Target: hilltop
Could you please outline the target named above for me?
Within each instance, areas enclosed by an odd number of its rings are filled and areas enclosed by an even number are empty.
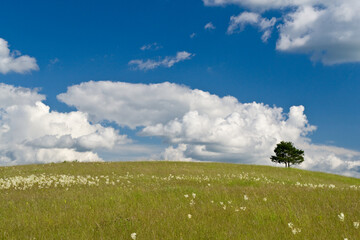
[[[360,239],[360,179],[310,171],[263,166],[218,163],[172,162],[134,162],[78,163],[66,163],[4,167],[0,167],[0,238],[5,239],[235,239]]]

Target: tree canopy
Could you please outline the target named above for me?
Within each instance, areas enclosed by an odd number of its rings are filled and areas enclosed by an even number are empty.
[[[284,163],[286,168],[291,166],[289,165],[299,164],[303,162],[304,160],[304,151],[296,148],[293,144],[292,142],[287,142],[281,141],[281,142],[277,144],[276,148],[274,149],[275,155],[270,158],[272,162],[280,163]]]

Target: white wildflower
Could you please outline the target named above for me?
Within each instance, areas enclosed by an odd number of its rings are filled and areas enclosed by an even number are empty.
[[[223,205],[225,203],[221,202],[220,201],[220,205]]]
[[[292,232],[294,235],[301,232],[301,229],[298,228],[294,228],[293,227]]]
[[[244,200],[248,200],[249,199],[247,195],[244,195]]]
[[[193,199],[191,199],[190,204],[190,206],[193,206],[195,203]]]
[[[341,212],[338,216],[340,220],[340,221],[344,221],[345,216],[344,213]]]
[[[245,211],[246,209],[246,207],[240,207],[240,210]]]
[[[360,223],[358,222],[353,222],[353,226],[357,229],[359,228]]]
[[[192,197],[195,198],[196,198],[196,194],[194,193],[192,193]]]
[[[190,196],[187,194],[185,194],[184,197],[187,198]]]
[[[138,234],[135,233],[131,233],[131,238],[134,240],[136,239],[136,235]]]
[[[225,206],[224,204],[223,209],[226,210],[226,205]]]
[[[189,214],[187,215],[189,219],[193,217],[191,216],[193,215]]]
[[[264,200],[262,201],[265,201],[266,203],[267,199],[266,197],[262,199]]]
[[[294,235],[301,232],[301,229],[299,228],[295,228],[293,223],[291,221],[290,223],[289,221],[288,226],[291,230]]]

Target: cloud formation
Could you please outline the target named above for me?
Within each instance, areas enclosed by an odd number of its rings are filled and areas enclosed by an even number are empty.
[[[360,177],[360,152],[332,146],[312,144],[308,134],[317,129],[308,122],[303,106],[292,106],[287,114],[282,108],[272,107],[259,103],[241,103],[231,96],[221,97],[199,90],[167,82],[158,84],[135,84],[105,81],[97,82],[90,81],[69,87],[67,92],[59,95],[58,99],[69,105],[77,107],[78,111],[63,113],[52,111],[42,102],[46,97],[38,93],[36,89],[30,89],[0,84],[0,165],[6,165],[68,161],[102,161],[98,154],[100,152],[109,159],[117,159],[122,155],[128,159],[130,153],[135,159],[142,158],[190,161],[219,161],[271,165],[269,158],[276,144],[282,140],[294,142],[297,147],[305,150],[305,161],[300,168]],[[103,120],[116,122],[118,125],[133,128],[141,137],[159,137],[169,146],[161,151],[158,146],[148,147],[144,145],[131,144],[126,135],[120,135],[118,131],[111,127],[105,127],[100,124]]]
[[[167,82],[159,84],[134,84],[119,82],[102,81],[100,82],[89,82],[69,87],[67,92],[58,96],[59,99],[69,105],[74,106],[80,111],[89,113],[90,119],[94,121],[112,121],[121,126],[127,126],[139,130],[139,135],[151,137],[158,136],[170,145],[161,155],[162,159],[184,160],[219,161],[258,164],[272,164],[269,159],[277,143],[283,140],[294,142],[296,146],[305,150],[305,163],[301,167],[306,169],[324,171],[355,176],[359,176],[360,153],[340,148],[312,144],[308,134],[316,130],[316,127],[309,124],[303,106],[292,106],[287,114],[282,108],[273,107],[260,103],[241,103],[231,96],[221,97],[199,90]],[[92,99],[104,103],[101,107],[94,103]]]
[[[229,34],[233,34],[234,32],[241,31],[244,29],[247,24],[255,26],[259,27],[259,31],[263,32],[262,39],[263,42],[267,42],[268,39],[271,35],[274,26],[276,22],[276,18],[274,17],[270,19],[262,18],[259,14],[251,12],[244,12],[236,16],[231,16],[230,21],[229,28],[228,26],[227,33]]]
[[[281,109],[271,108],[265,105],[256,103],[242,104],[238,103],[229,115],[219,115],[215,117],[210,117],[206,112],[200,113],[197,111],[189,111],[180,119],[174,119],[165,124],[158,124],[146,127],[142,130],[142,134],[149,136],[159,136],[163,138],[168,142],[172,144],[187,144],[186,152],[187,156],[197,160],[238,162],[247,163],[255,163],[266,164],[275,146],[281,139],[298,143],[310,141],[303,136],[316,129],[312,126],[308,125],[306,117],[303,113],[304,109],[302,106],[291,107],[288,118],[286,119]]]
[[[244,8],[249,9],[255,14],[262,14],[267,11],[272,10],[279,11],[282,15],[278,25],[279,37],[276,45],[276,49],[283,52],[309,54],[313,61],[321,61],[323,64],[328,65],[351,62],[360,62],[360,32],[360,16],[358,13],[360,10],[360,2],[356,0],[252,0],[203,0],[204,4],[208,6],[221,6],[229,4],[237,4]],[[229,29],[232,23],[231,19]]]
[[[121,126],[128,126],[133,128],[151,125],[159,123],[166,123],[176,118],[181,118],[189,111],[202,109],[200,112],[204,111],[213,118],[219,115],[227,115],[231,113],[236,104],[237,100],[232,97],[219,98],[219,97],[200,90],[191,90],[187,87],[167,82],[159,84],[136,84],[121,82],[102,81],[98,82],[91,81],[69,87],[66,93],[58,95],[59,100],[84,112],[88,113],[91,121],[101,121],[105,119],[115,122]],[[103,102],[102,107],[99,107],[98,102]]]
[[[206,30],[213,30],[217,28],[212,24],[214,23],[210,22],[208,23],[204,26],[205,31]]]
[[[188,60],[195,56],[195,54],[192,54],[185,51],[181,51],[183,52],[177,52],[176,56],[168,56],[162,59],[156,60],[147,59],[146,61],[137,59],[138,60],[131,60],[128,64],[138,70],[145,70],[143,71],[154,69],[160,67],[164,67],[169,68],[173,66],[176,63],[183,61]]]
[[[98,161],[103,160],[93,151],[97,149],[110,149],[119,144],[124,144],[130,142],[125,135],[119,135],[118,131],[110,127],[104,127],[99,124],[91,124],[86,113],[77,111],[66,113],[61,113],[54,111],[50,111],[49,107],[40,101],[46,98],[36,92],[38,91],[25,88],[19,88],[1,83],[0,88],[0,98],[7,99],[4,101],[0,101],[0,165],[8,165],[34,163],[41,163],[78,160],[79,161]]]
[[[36,89],[31,89],[20,87],[16,87],[2,83],[0,83],[0,109],[4,109],[11,106],[16,105],[18,106],[27,105],[30,103],[34,103],[36,102],[45,100],[45,96],[41,94],[38,93]]]
[[[10,52],[10,50],[8,46],[8,42],[4,39],[0,38],[0,73],[5,74],[10,73],[8,72],[24,73],[28,72],[32,70],[38,70],[39,68],[36,62],[36,59],[27,55],[23,55],[22,57],[20,52],[16,50],[12,52]]]

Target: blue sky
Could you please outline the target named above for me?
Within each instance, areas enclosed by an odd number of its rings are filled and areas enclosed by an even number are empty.
[[[140,146],[154,145],[156,151],[141,155],[143,158],[161,156],[161,149],[170,146],[190,145],[194,143],[184,139],[177,141],[169,136],[156,133],[145,135],[139,132],[150,125],[140,123],[133,129],[119,119],[94,117],[98,112],[83,105],[78,98],[68,94],[71,101],[59,100],[58,95],[67,92],[68,87],[86,82],[108,80],[114,83],[123,82],[135,84],[127,86],[132,89],[137,84],[149,84],[169,82],[180,88],[186,86],[188,92],[197,89],[220,97],[233,96],[241,103],[263,103],[271,109],[282,108],[284,118],[288,117],[290,107],[303,105],[307,125],[316,126],[316,130],[306,132],[306,140],[299,140],[318,146],[334,146],[350,151],[352,159],[342,160],[346,162],[358,162],[360,149],[359,105],[360,101],[360,67],[359,18],[349,10],[360,8],[358,3],[352,0],[340,1],[344,11],[335,14],[332,10],[339,0],[321,1],[318,5],[299,0],[287,5],[281,1],[202,0],[112,1],[15,1],[4,2],[0,10],[0,37],[8,42],[9,51],[21,51],[13,57],[28,56],[35,59],[37,67],[25,67],[23,72],[12,70],[0,73],[0,82],[11,86],[32,89],[39,88],[37,94],[43,94],[47,99],[42,101],[53,111],[65,113],[77,111],[89,114],[89,123],[113,128]],[[350,167],[318,169],[309,165],[305,168],[351,175],[356,175],[358,171]],[[106,149],[86,149],[104,159],[117,159],[111,147]],[[23,161],[5,160],[3,164],[43,162],[37,159]],[[203,160],[184,150],[181,156],[186,159]],[[145,62],[155,64],[151,69],[141,69],[137,64]],[[230,33],[231,17],[237,18],[234,31]],[[265,42],[262,36],[267,30],[272,34]],[[102,97],[98,97],[99,108],[103,107]],[[204,29],[207,23],[212,23],[212,28]],[[185,113],[172,115],[180,119]],[[61,138],[61,133],[54,133],[55,138]],[[9,153],[9,145],[1,150]],[[170,98],[164,96],[165,105]],[[335,150],[336,158],[342,159]],[[204,146],[211,147],[205,140]],[[229,157],[230,162],[238,162]],[[273,148],[274,141],[268,144]],[[220,157],[225,155],[219,150]],[[291,42],[285,42],[287,36]],[[44,136],[52,135],[45,132]],[[26,141],[33,137],[27,136]]]

